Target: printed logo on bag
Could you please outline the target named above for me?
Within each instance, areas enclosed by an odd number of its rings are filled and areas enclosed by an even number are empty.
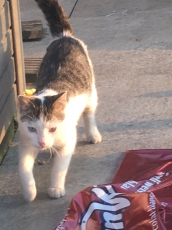
[[[93,212],[98,211],[100,212],[100,218],[102,221],[102,229],[120,230],[124,229],[124,225],[122,215],[122,211],[130,206],[131,202],[120,193],[117,193],[111,185],[106,185],[108,186],[92,188],[91,191],[93,193],[100,199],[100,202],[96,201],[92,202],[87,209],[87,210],[83,215],[80,225],[82,230],[86,230],[86,225]]]
[[[151,192],[149,195],[149,200],[148,213],[150,218],[150,222],[148,222],[152,225],[152,229],[154,230],[158,230],[159,229],[158,226],[157,218],[156,209],[156,202],[154,196],[153,192],[152,194]]]
[[[168,176],[169,174],[170,173],[159,172],[158,174],[152,177],[148,180],[136,190],[137,193],[144,192],[148,191],[150,188],[156,185],[158,185],[163,182],[162,181],[161,179],[165,176]],[[122,184],[121,188],[127,190],[131,188],[136,188],[139,183],[136,181],[135,181],[132,180],[128,181],[123,184]]]

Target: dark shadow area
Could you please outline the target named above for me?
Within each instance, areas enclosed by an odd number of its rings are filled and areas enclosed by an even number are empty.
[[[163,119],[165,120],[158,119],[160,120],[155,120],[132,122],[123,122],[107,124],[99,124],[98,126],[100,133],[109,132],[117,132],[135,130],[143,130],[160,129],[167,129],[172,128],[172,119]],[[84,134],[84,128],[82,127],[78,127],[78,133],[82,134],[83,132]],[[81,142],[77,145],[86,145],[86,143],[85,142]]]
[[[19,191],[12,195],[8,192],[10,185],[6,184],[3,190],[6,191],[6,194],[0,196],[0,215],[1,229],[4,230],[13,228],[14,230],[21,229],[24,224],[25,230],[36,229],[54,229],[64,217],[71,201],[71,200],[77,193],[90,186],[94,186],[95,184],[99,184],[110,183],[119,167],[124,156],[124,153],[112,153],[101,157],[97,157],[93,158],[86,155],[77,154],[73,156],[67,176],[66,183],[66,192],[65,196],[59,199],[50,199],[47,195],[47,190],[49,183],[49,176],[51,167],[41,166],[35,166],[36,169],[34,173],[37,185],[38,193],[36,198],[33,202],[29,203],[25,201]],[[41,170],[38,170],[38,167],[41,167]],[[17,183],[15,187],[20,186]],[[8,218],[11,221],[7,221]]]
[[[11,229],[23,229],[27,230],[34,229],[54,229],[63,218],[65,215],[65,213],[69,204],[66,201],[65,203],[63,198],[58,200],[50,200],[48,197],[46,200],[46,194],[38,194],[38,199],[31,203],[25,202],[22,197],[21,195],[16,195],[10,196],[12,195],[1,197],[0,195],[0,219],[1,225],[0,229],[2,230]]]
[[[168,91],[163,91],[150,93],[142,94],[136,97],[140,98],[144,98],[148,97],[153,98],[159,98],[168,97],[172,97],[172,90],[166,90]]]

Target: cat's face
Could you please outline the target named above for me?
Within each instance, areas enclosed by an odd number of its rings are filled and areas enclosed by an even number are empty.
[[[18,99],[19,115],[20,123],[24,132],[29,139],[31,143],[34,147],[43,148],[41,149],[47,148],[51,148],[54,144],[55,139],[57,135],[57,132],[60,132],[62,123],[65,117],[65,112],[64,112],[66,104],[66,93],[62,93],[54,96],[46,96],[41,98],[34,96],[29,97],[23,96],[19,96]]]

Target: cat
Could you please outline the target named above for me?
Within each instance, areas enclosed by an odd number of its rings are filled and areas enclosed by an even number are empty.
[[[54,198],[58,198],[65,195],[65,180],[72,154],[74,153],[77,138],[76,129],[77,123],[81,115],[83,115],[86,136],[88,142],[97,143],[101,141],[101,136],[96,125],[95,116],[95,112],[97,105],[97,94],[95,85],[95,81],[92,63],[89,57],[86,45],[80,40],[74,36],[73,30],[68,18],[63,9],[57,0],[35,0],[48,22],[51,34],[55,38],[49,46],[43,59],[38,74],[38,79],[36,91],[32,96],[18,95],[18,118],[20,135],[19,152],[19,175],[24,197],[27,201],[33,201],[37,193],[35,182],[33,175],[33,167],[35,159],[40,151],[48,149],[54,151],[54,159],[51,176],[50,186],[48,190],[49,197]]]

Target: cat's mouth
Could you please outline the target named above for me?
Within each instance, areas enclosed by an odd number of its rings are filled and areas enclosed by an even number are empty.
[[[46,149],[50,147],[51,146],[48,146],[45,142],[41,141],[43,142],[38,142],[38,145],[40,149]]]
[[[38,143],[39,144],[33,143],[33,147],[34,146],[39,149],[41,150],[45,150],[49,148],[51,147],[47,145],[42,146]]]

